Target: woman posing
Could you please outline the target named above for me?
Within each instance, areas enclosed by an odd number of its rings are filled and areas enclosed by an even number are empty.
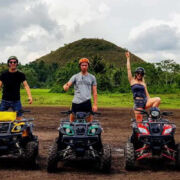
[[[137,121],[142,121],[142,115],[138,112],[140,111],[136,111],[136,109],[146,109],[152,107],[158,107],[160,103],[161,99],[158,97],[150,98],[145,81],[144,80],[144,76],[145,72],[144,68],[140,67],[136,68],[134,77],[132,76],[130,62],[130,53],[128,52],[125,53],[127,60],[127,70],[129,83],[130,83],[133,94],[134,104],[134,109],[135,117]]]

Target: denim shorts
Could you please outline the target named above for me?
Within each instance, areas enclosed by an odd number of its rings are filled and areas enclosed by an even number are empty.
[[[17,112],[17,117],[21,117],[22,115],[22,111],[21,113],[22,107],[20,100],[16,101],[10,101],[2,100],[1,102],[0,111],[6,111],[10,108],[12,108],[12,110]]]
[[[134,109],[139,108],[141,108],[145,109],[146,103],[147,103],[147,99],[145,98],[143,99],[134,99]]]

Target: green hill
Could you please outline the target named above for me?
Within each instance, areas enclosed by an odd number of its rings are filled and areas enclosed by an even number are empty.
[[[86,57],[90,59],[95,56],[101,56],[107,62],[118,65],[119,66],[124,65],[126,61],[124,53],[125,53],[126,49],[124,49],[112,43],[102,39],[82,39],[68,44],[54,51],[44,56],[43,56],[36,60],[37,61],[41,61],[41,60],[47,63],[58,63],[59,65],[63,65],[70,61],[71,61],[82,58],[82,57]],[[142,62],[143,60],[138,57],[134,55],[132,57],[132,62]]]

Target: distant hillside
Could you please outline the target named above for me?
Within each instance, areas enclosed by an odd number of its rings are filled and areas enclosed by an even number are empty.
[[[97,55],[103,57],[103,59],[107,62],[120,66],[126,63],[125,55],[124,54],[126,50],[112,43],[102,39],[82,39],[68,44],[50,53],[37,59],[36,61],[41,61],[41,60],[47,63],[57,63],[61,65],[63,65],[68,62],[77,59],[84,57],[91,59],[92,57]],[[138,57],[134,55],[132,57],[132,62],[142,62],[143,60]]]

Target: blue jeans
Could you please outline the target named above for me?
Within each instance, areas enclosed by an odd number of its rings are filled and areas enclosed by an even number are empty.
[[[16,101],[10,101],[2,100],[1,102],[0,111],[6,111],[10,108],[12,108],[14,112],[15,110],[17,113],[17,117],[21,117],[22,115],[22,111],[21,113],[22,107],[20,100]]]

